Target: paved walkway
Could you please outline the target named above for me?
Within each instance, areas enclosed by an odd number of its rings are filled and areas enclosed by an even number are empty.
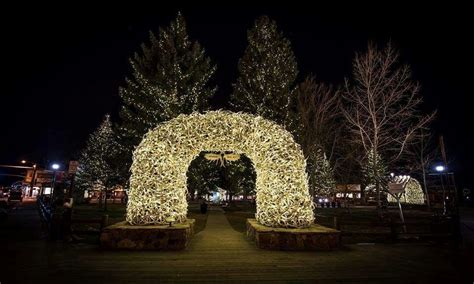
[[[205,229],[194,236],[189,246],[188,250],[200,253],[209,252],[207,253],[222,254],[226,255],[230,251],[236,250],[240,251],[245,250],[255,250],[253,243],[249,242],[242,233],[240,233],[234,230],[229,223],[222,209],[220,208],[212,208],[209,212]]]
[[[425,245],[391,245],[349,246],[343,250],[331,252],[288,252],[260,250],[242,234],[232,229],[222,211],[210,211],[206,228],[196,235],[186,250],[174,252],[143,251],[139,252],[121,251],[103,251],[92,245],[56,243],[49,242],[39,239],[38,226],[27,219],[36,220],[32,214],[34,207],[28,205],[23,209],[12,213],[7,224],[0,224],[1,247],[0,258],[0,280],[1,284],[12,283],[117,283],[198,282],[286,282],[299,283],[303,282],[320,283],[436,283],[440,282],[461,283],[462,267],[468,265],[469,261],[460,258],[448,249]]]

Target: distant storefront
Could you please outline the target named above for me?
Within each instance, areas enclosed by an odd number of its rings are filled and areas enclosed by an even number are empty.
[[[337,184],[336,187],[336,193],[335,195],[336,199],[360,199],[361,197],[361,185],[359,184]]]
[[[58,184],[63,183],[66,179],[66,173],[63,171],[56,171],[56,172],[48,170],[40,170],[42,169],[36,170],[31,169],[26,171],[27,172],[22,184],[25,194],[30,194],[31,190],[32,180],[33,182],[33,191],[32,196],[43,195],[49,195],[53,193],[52,187],[53,183]],[[55,179],[53,178],[55,174]]]

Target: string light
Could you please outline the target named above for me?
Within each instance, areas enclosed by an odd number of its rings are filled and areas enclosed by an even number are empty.
[[[405,192],[401,195],[400,202],[410,204],[416,204],[423,205],[425,199],[423,190],[420,184],[415,178],[411,177],[410,177],[405,188]],[[395,198],[389,194],[388,193],[387,198],[388,202],[397,202]]]

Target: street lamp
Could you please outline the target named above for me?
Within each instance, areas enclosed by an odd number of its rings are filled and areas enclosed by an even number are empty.
[[[446,168],[444,167],[446,166],[441,165],[437,165],[435,168],[436,171],[442,173],[440,172],[444,172]]]
[[[437,165],[436,167],[435,165],[435,170],[439,173],[441,184],[443,192],[443,214],[444,216],[447,212],[446,203],[446,192],[443,179],[443,174],[446,169],[447,168],[443,165]]]
[[[56,176],[56,172],[59,168],[60,170],[60,165],[56,163],[53,163],[51,166],[51,167],[53,170],[53,176],[52,185],[51,200],[54,195],[55,190]]]

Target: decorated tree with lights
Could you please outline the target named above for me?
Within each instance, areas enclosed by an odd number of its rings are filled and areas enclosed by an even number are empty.
[[[313,193],[313,195],[328,197],[332,196],[334,194],[335,186],[335,182],[332,168],[324,152],[320,149],[319,149],[311,153],[311,158],[309,163],[308,161],[308,171],[310,174],[310,179],[309,183],[310,189]]]
[[[244,200],[246,200],[246,197],[255,193],[255,186],[256,174],[252,162],[248,157],[244,155],[240,155],[240,159],[236,161],[228,163],[225,167],[222,167],[221,175],[222,177],[222,183],[221,187],[225,189],[227,192],[230,202],[232,202],[232,198],[236,195],[241,194],[244,196]]]
[[[386,185],[388,173],[387,167],[380,155],[376,153],[373,149],[371,149],[364,160],[364,164],[362,170],[363,175],[365,184],[372,186],[375,186],[375,190],[378,186],[381,189]],[[381,190],[377,191],[377,195],[379,195]]]
[[[255,193],[255,186],[256,174],[251,160],[247,156],[242,155],[235,161],[223,161],[223,163],[210,161],[204,157],[206,153],[202,152],[198,157],[191,162],[187,175],[187,182],[188,192],[193,200],[195,192],[200,197],[212,194],[218,187],[225,190],[230,200],[230,202],[235,195],[241,194],[245,197]]]
[[[216,190],[217,186],[220,186],[221,180],[220,169],[215,163],[211,163],[206,159],[204,157],[205,152],[201,152],[199,156],[194,159],[189,166],[187,173],[187,183],[188,193],[193,200],[197,197],[203,197],[207,195],[212,194]]]
[[[294,84],[298,72],[296,60],[291,47],[290,41],[278,30],[275,22],[271,20],[266,16],[262,16],[256,20],[254,25],[247,33],[248,45],[243,56],[239,61],[238,68],[239,75],[235,84],[233,84],[233,92],[231,96],[231,105],[234,110],[246,112],[259,115],[283,125],[287,123],[289,99],[293,92]]]
[[[95,188],[100,190],[100,200],[102,200],[103,195],[106,194],[109,189],[117,184],[118,176],[117,168],[114,161],[118,153],[118,145],[116,141],[116,136],[112,128],[112,123],[109,115],[106,115],[102,123],[90,136],[85,147],[81,153],[79,161],[80,166],[76,176],[78,195],[83,195],[84,190],[91,190]],[[104,208],[106,211],[107,207],[106,198],[105,199]]]
[[[120,113],[121,123],[119,127],[120,141],[124,154],[130,161],[133,148],[141,141],[144,134],[159,123],[173,118],[182,113],[188,114],[194,111],[202,112],[209,109],[209,100],[217,89],[209,82],[215,71],[216,67],[206,55],[205,51],[197,41],[191,41],[188,36],[184,18],[179,12],[177,17],[168,27],[159,29],[158,37],[150,31],[150,44],[142,44],[142,54],[137,53],[130,61],[132,69],[132,76],[126,79],[126,85],[118,90],[123,102]]]

